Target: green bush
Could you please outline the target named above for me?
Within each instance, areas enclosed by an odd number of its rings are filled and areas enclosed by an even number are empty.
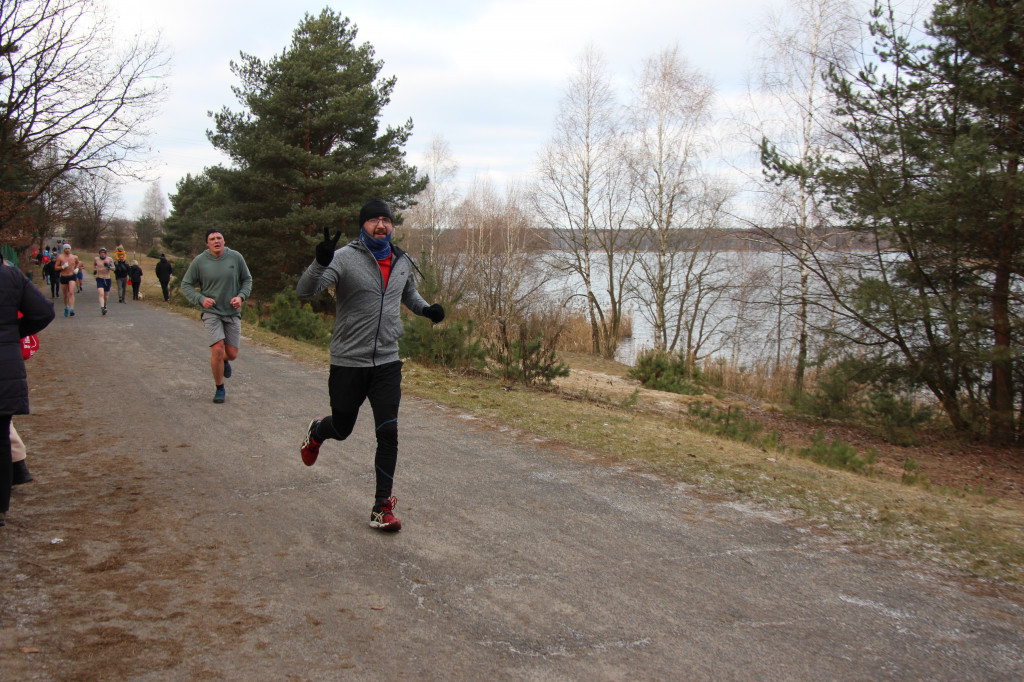
[[[929,485],[926,477],[922,475],[919,463],[914,458],[908,458],[904,463],[901,482],[905,485],[911,486],[921,484],[926,487]]]
[[[403,318],[404,334],[399,340],[399,352],[402,357],[407,357],[422,363],[451,368],[480,370],[484,370],[486,354],[479,339],[474,338],[474,328],[471,320],[447,318],[442,324],[434,325],[429,319],[419,316],[410,315]]]
[[[154,244],[149,250],[146,254],[147,257],[152,258],[159,259],[162,253],[160,245]]]
[[[635,365],[628,373],[629,377],[639,380],[645,388],[687,395],[699,395],[704,393],[700,371],[689,365],[683,358],[676,354],[671,355],[663,351],[649,350],[639,354]]]
[[[820,429],[810,447],[798,449],[797,454],[829,467],[851,471],[856,473],[869,474],[873,472],[872,466],[877,458],[877,452],[873,448],[863,457],[850,445],[837,438],[830,443],[826,439],[823,433]]]
[[[821,419],[846,419],[854,413],[858,393],[861,389],[861,384],[857,380],[860,374],[860,367],[854,361],[839,361],[820,373],[812,390],[793,396],[791,403],[796,412]]]
[[[332,325],[320,315],[314,312],[308,303],[300,303],[295,290],[290,288],[276,295],[270,309],[270,316],[259,324],[276,333],[325,347],[329,345],[332,334]]]
[[[903,446],[918,445],[916,430],[933,419],[935,415],[933,410],[928,406],[920,405],[910,396],[898,395],[885,391],[873,391],[868,394],[866,405],[860,410],[865,420],[872,428],[892,443]]]
[[[761,447],[767,449],[778,449],[780,445],[778,434],[775,430],[767,434],[763,433],[763,423],[758,420],[747,417],[741,409],[731,407],[724,410],[701,403],[692,403],[689,407],[690,422],[700,431]]]
[[[555,378],[569,376],[570,367],[558,360],[555,346],[557,338],[546,339],[540,331],[535,331],[530,323],[523,322],[504,329],[499,341],[490,343],[488,355],[494,366],[496,374],[505,381],[522,383],[527,385],[546,384],[550,385]]]

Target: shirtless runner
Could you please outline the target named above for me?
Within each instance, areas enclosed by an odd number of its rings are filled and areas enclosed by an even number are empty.
[[[81,268],[81,263],[78,257],[72,254],[70,244],[65,243],[62,248],[62,253],[55,259],[54,270],[59,274],[63,300],[65,305],[64,316],[74,316],[75,293],[77,285],[77,274]]]
[[[111,281],[114,265],[114,261],[107,254],[106,249],[101,247],[98,252],[98,256],[94,258],[94,268],[93,273],[96,278],[100,308],[102,316],[107,314],[107,301],[111,287]]]

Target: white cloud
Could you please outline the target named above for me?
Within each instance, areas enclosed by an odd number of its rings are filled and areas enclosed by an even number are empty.
[[[676,44],[690,63],[711,75],[720,89],[736,87],[749,61],[747,49],[750,21],[765,5],[758,0],[724,0],[718,3],[639,0],[624,3],[607,0],[441,0],[435,3],[409,0],[381,3],[370,0],[354,0],[339,8],[359,28],[358,41],[371,43],[387,77],[394,74],[398,81],[391,105],[382,113],[386,123],[395,124],[414,119],[414,135],[406,151],[414,164],[436,134],[447,139],[467,181],[476,173],[488,173],[497,183],[530,173],[541,146],[548,140],[562,91],[584,49],[590,44],[603,52],[626,96],[644,58]],[[213,126],[206,112],[224,107],[238,108],[230,89],[236,83],[227,65],[243,51],[266,60],[286,48],[304,13],[318,14],[325,4],[306,1],[178,0],[172,3],[141,3],[136,0],[107,0],[118,27],[125,32],[160,30],[173,55],[170,95],[162,114],[154,123],[153,144],[163,191],[171,193],[180,177],[224,160],[206,141],[205,131]],[[148,185],[143,183],[126,188],[125,201],[130,216],[135,214]]]

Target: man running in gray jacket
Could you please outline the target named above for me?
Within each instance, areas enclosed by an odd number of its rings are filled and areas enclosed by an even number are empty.
[[[303,463],[311,467],[317,459],[321,445],[328,439],[344,440],[352,433],[361,404],[368,397],[376,426],[376,495],[370,521],[371,528],[393,532],[401,529],[401,523],[394,513],[397,500],[392,494],[398,451],[398,413],[401,396],[401,363],[398,352],[398,340],[403,332],[400,304],[437,324],[445,318],[441,304],[428,305],[415,286],[412,258],[391,243],[393,220],[389,206],[381,199],[372,199],[361,208],[359,219],[361,228],[359,238],[336,250],[340,230],[331,239],[328,228],[324,228],[324,240],[316,246],[315,258],[300,278],[295,291],[301,297],[310,297],[332,286],[335,290],[336,317],[330,349],[331,360],[329,383],[331,415],[311,421],[300,450]]]

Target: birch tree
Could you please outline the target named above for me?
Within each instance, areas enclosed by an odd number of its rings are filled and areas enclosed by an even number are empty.
[[[458,167],[449,144],[443,136],[438,135],[432,139],[425,155],[424,171],[429,180],[425,188],[416,196],[416,204],[405,212],[405,231],[410,237],[410,242],[424,254],[426,264],[430,269],[440,289],[442,298],[447,301],[456,301],[461,295],[464,287],[463,276],[465,272],[459,264],[460,251],[452,240],[455,224],[455,212],[459,194],[455,184]]]
[[[702,287],[711,285],[716,250],[707,247],[706,232],[719,225],[723,217],[724,194],[701,169],[701,156],[707,150],[706,125],[709,120],[713,91],[712,83],[705,75],[690,67],[678,53],[678,48],[672,48],[646,61],[634,105],[631,109],[632,141],[631,165],[637,192],[637,226],[643,234],[645,254],[638,259],[639,283],[635,290],[640,312],[653,327],[655,349],[670,352],[680,350],[681,341],[690,363],[695,362],[695,352],[704,340],[691,337],[702,314],[700,309],[684,307],[710,305],[716,297],[705,294],[694,296]],[[688,319],[696,326],[686,327],[683,319]]]
[[[577,71],[568,84],[560,106],[552,139],[542,152],[539,162],[538,214],[556,239],[553,264],[559,270],[579,280],[591,329],[593,352],[611,358],[615,355],[627,294],[627,283],[636,260],[636,232],[629,229],[627,221],[632,199],[631,185],[624,156],[621,109],[615,97],[604,60],[596,50],[590,48],[580,58]]]
[[[828,241],[831,230],[825,201],[821,193],[815,191],[812,174],[816,161],[829,147],[830,139],[828,122],[835,98],[826,88],[825,77],[831,67],[848,64],[852,56],[852,44],[860,31],[851,0],[787,0],[782,10],[771,14],[758,34],[762,62],[759,71],[759,110],[763,116],[757,125],[762,139],[762,159],[767,172],[763,188],[773,212],[772,222],[760,226],[770,239],[793,253],[797,269],[796,291],[786,298],[794,301],[794,330],[796,350],[794,374],[794,390],[802,392],[809,356],[812,295],[810,257]],[[806,172],[787,175],[784,179],[773,170],[781,160]]]

